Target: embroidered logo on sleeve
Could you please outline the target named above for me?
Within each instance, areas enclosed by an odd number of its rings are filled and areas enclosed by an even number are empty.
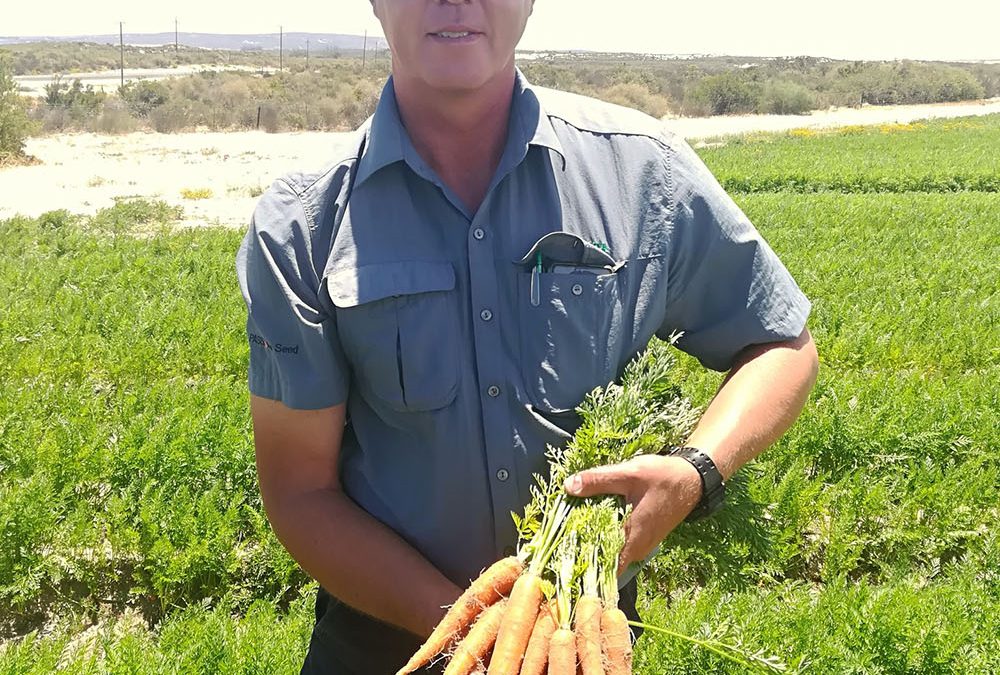
[[[272,343],[261,336],[248,331],[248,339],[251,346],[257,346],[269,351],[282,354],[293,354],[297,355],[299,350],[299,345],[289,345],[277,343]]]

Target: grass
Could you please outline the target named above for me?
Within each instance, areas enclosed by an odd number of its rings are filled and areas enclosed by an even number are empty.
[[[640,611],[647,622],[698,636],[712,635],[816,673],[983,673],[1000,671],[1000,551],[995,526],[999,516],[1000,300],[994,277],[1000,253],[1000,195],[993,191],[813,191],[839,173],[865,180],[911,172],[932,152],[944,171],[997,176],[980,144],[997,136],[996,116],[974,127],[929,123],[923,128],[763,139],[702,153],[719,175],[804,175],[810,189],[733,191],[734,198],[786,263],[814,304],[810,325],[821,355],[820,379],[800,420],[781,441],[738,475],[728,507],[704,525],[680,527],[646,574]],[[170,230],[179,210],[160,203],[133,199],[86,219],[61,212],[0,222],[0,295],[9,299],[0,314],[0,669],[0,673],[75,672],[298,672],[311,628],[310,585],[267,527],[256,488],[245,382],[244,310],[232,265],[242,232],[220,229]],[[740,672],[716,657],[672,638],[646,633],[636,651],[636,673]],[[677,377],[694,401],[705,402],[720,379],[684,357]]]

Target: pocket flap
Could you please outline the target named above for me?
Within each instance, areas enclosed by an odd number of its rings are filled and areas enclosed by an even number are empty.
[[[551,263],[579,264],[588,266],[605,267],[614,267],[618,263],[611,255],[595,245],[572,233],[560,231],[549,233],[540,238],[516,264],[525,265],[534,262],[537,253],[541,253],[542,257]]]
[[[413,261],[388,262],[347,269],[331,274],[327,280],[327,291],[334,305],[342,308],[355,306],[395,296],[406,295],[428,292],[452,290],[455,286],[454,268],[450,262]]]

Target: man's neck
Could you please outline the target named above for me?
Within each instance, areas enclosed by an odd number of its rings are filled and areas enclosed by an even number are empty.
[[[515,73],[512,63],[509,71],[505,71],[474,93],[447,95],[426,90],[421,83],[410,80],[393,78],[394,89],[400,116],[416,151],[459,196],[472,211],[477,210],[500,161],[505,147]]]

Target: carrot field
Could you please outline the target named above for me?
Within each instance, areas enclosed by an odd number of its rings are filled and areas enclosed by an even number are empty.
[[[677,529],[642,579],[639,610],[647,623],[737,646],[793,673],[1000,673],[1000,214],[1000,115],[906,125],[743,137],[698,151],[783,260],[814,304],[809,324],[821,358],[819,380],[799,421],[785,437],[737,475],[728,507],[710,520]],[[297,673],[309,639],[314,587],[285,552],[269,528],[257,493],[246,386],[245,311],[232,264],[243,232],[220,228],[178,230],[176,207],[135,199],[85,218],[63,212],[0,221],[0,604],[0,673]],[[647,631],[636,646],[635,673],[747,672],[690,642]],[[677,374],[687,396],[704,405],[720,380],[685,356]]]

